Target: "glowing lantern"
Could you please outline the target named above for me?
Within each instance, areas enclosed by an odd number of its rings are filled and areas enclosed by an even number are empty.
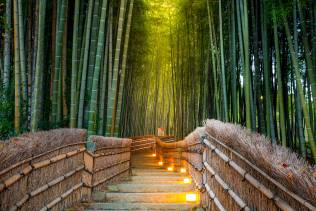
[[[191,183],[191,179],[189,178],[184,178],[183,181],[183,183],[187,184]]]
[[[181,168],[180,171],[182,173],[186,173],[186,169],[185,168]]]
[[[152,157],[156,157],[156,154],[154,153],[153,152]]]
[[[168,167],[167,170],[169,171],[173,171],[173,167]]]
[[[186,196],[186,201],[189,202],[196,202],[197,200],[197,194],[193,193],[187,193]]]
[[[162,160],[161,162],[160,160],[158,163],[159,166],[162,166],[163,164]]]

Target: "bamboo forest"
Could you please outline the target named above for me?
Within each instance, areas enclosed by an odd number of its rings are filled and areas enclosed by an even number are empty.
[[[1,0],[1,39],[0,76],[1,80],[0,129],[1,137],[5,138],[22,132],[61,127],[87,128],[90,134],[125,136],[155,133],[156,127],[165,127],[167,133],[182,137],[199,125],[207,118],[213,118],[225,121],[239,123],[270,138],[272,142],[286,146],[298,152],[304,157],[316,158],[316,121],[315,99],[316,94],[316,2],[301,0],[256,0],[252,1],[238,0],[217,1],[203,0],[98,0],[50,1]]]
[[[118,210],[316,210],[316,0],[0,0],[0,211],[15,210],[67,211]]]

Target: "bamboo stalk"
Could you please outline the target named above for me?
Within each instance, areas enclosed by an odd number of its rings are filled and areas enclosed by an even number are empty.
[[[129,37],[131,25],[132,16],[134,3],[134,0],[131,0],[129,6],[127,21],[126,30],[125,34],[123,51],[122,66],[120,77],[120,81],[119,88],[118,93],[119,91],[118,98],[117,113],[114,124],[114,134],[117,138],[119,134],[119,126],[121,118],[121,113],[123,97],[123,92],[125,81],[126,69],[127,57],[129,42]]]
[[[11,61],[11,42],[12,38],[11,33],[13,27],[12,26],[12,2],[13,1],[9,0],[7,1],[6,2],[6,8],[5,12],[6,20],[5,18],[6,24],[4,46],[4,61],[3,80],[4,90],[7,91],[8,91],[10,83],[10,79]]]
[[[21,78],[21,94],[23,101],[21,105],[22,105],[23,111],[24,113],[27,112],[27,98],[28,94],[27,89],[27,77],[26,72],[27,74],[26,67],[26,58],[25,51],[24,24],[23,15],[22,0],[18,0],[17,6],[18,12],[18,25],[19,29],[18,31],[19,43],[20,63],[20,68],[21,74],[20,72]]]
[[[20,108],[21,104],[20,99],[21,101],[21,93],[20,80],[21,75],[20,62],[20,56],[19,35],[19,25],[18,16],[19,18],[18,9],[18,0],[13,0],[13,9],[14,19],[13,17],[14,23],[14,68],[15,96],[15,100],[14,121],[14,126],[17,133],[20,133],[21,127],[21,113]]]
[[[68,3],[68,0],[64,0],[57,4],[58,10],[57,8],[58,16],[56,37],[55,50],[55,69],[54,74],[53,89],[52,110],[52,120],[53,124],[60,124],[61,120],[61,92],[62,84],[61,86],[62,80],[61,82],[62,66],[62,47],[64,31],[64,26],[66,18],[66,11]]]
[[[122,45],[121,40],[123,31],[124,17],[125,8],[126,0],[121,0],[120,3],[120,9],[119,16],[117,33],[116,38],[115,56],[113,70],[112,80],[110,79],[111,83],[109,83],[110,86],[108,90],[107,111],[107,121],[106,123],[107,127],[106,132],[106,136],[112,136],[114,133],[114,124],[116,116],[116,108],[118,89],[119,64],[120,59],[121,43]]]
[[[93,0],[89,0],[88,12],[87,17],[84,40],[84,45],[83,62],[82,66],[81,75],[80,91],[79,100],[78,119],[78,128],[82,128],[83,127],[84,113],[84,103],[85,99],[86,83],[88,64],[88,59],[90,43],[90,33],[92,22],[93,3],[94,1]]]
[[[93,78],[90,103],[89,112],[88,134],[89,135],[95,135],[97,131],[97,101],[99,84],[100,72],[102,59],[102,52],[104,51],[104,47],[105,43],[104,44],[105,36],[105,26],[107,10],[107,0],[103,0],[101,14],[100,21],[100,25],[98,34],[98,38],[96,55]]]
[[[34,132],[38,130],[38,124],[40,120],[41,109],[40,102],[41,104],[42,91],[41,93],[42,87],[41,89],[42,85],[41,81],[44,71],[44,57],[44,46],[45,30],[46,8],[46,0],[41,0],[39,3],[39,27],[37,43],[38,48],[37,49],[37,57],[36,62],[35,77],[34,92],[32,101],[33,103],[32,109],[31,124],[31,128],[32,132]]]

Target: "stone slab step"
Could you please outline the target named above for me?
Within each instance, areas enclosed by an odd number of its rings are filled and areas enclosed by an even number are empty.
[[[140,163],[131,162],[132,167],[143,168],[156,168],[160,169],[158,168],[162,169],[163,167],[158,165],[158,161],[156,162],[138,162]]]
[[[179,176],[187,176],[187,174],[186,173],[182,173],[175,171],[170,172],[165,169],[149,169],[137,168],[133,168],[132,170],[132,174],[136,176],[160,176],[158,175],[164,176],[168,176],[172,175]]]
[[[122,183],[120,184],[107,186],[107,192],[117,192],[136,193],[148,193],[167,192],[188,192],[193,189],[193,185],[189,184],[141,184],[143,183],[136,184],[126,183]]]
[[[85,210],[86,211],[91,211],[112,210],[161,210],[167,211],[165,210],[171,210],[175,211],[175,210],[179,211],[179,210],[183,211],[196,210],[200,210],[198,205],[197,204],[185,203],[180,203],[182,204],[176,203],[93,203],[88,206]]]
[[[136,159],[141,158],[145,159],[149,158],[148,159],[152,158],[157,158],[157,154],[156,153],[156,157],[155,157],[152,155],[156,152],[152,151],[148,152],[150,151],[146,152],[148,153],[133,154],[135,153],[132,154],[133,158],[134,160],[134,158]]]
[[[93,193],[93,200],[100,202],[119,202],[138,203],[186,203],[186,193],[184,192],[179,192],[157,193],[119,193],[95,192],[97,193]]]
[[[128,183],[135,183],[152,184],[182,184],[185,177],[186,176],[174,176],[170,175],[172,176],[131,176],[128,181]]]
[[[149,163],[156,164],[160,161],[157,159],[149,159],[143,160],[145,159],[141,159],[137,160],[139,159],[135,160],[134,157],[131,162],[134,163],[139,163],[137,164],[145,163]]]
[[[153,157],[150,155],[145,155],[141,156],[134,156],[132,161],[154,161],[158,160],[158,157]]]
[[[141,168],[154,169],[158,169],[162,170],[166,168],[159,166],[155,164],[142,164],[136,165],[132,164],[132,166],[131,164],[132,168]]]

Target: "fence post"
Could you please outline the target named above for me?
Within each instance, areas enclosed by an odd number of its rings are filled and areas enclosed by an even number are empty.
[[[129,176],[132,176],[132,159],[131,161],[132,153],[132,142],[129,149],[130,153],[129,164]]]
[[[94,153],[96,150],[96,146],[95,142],[91,139],[91,137],[90,135],[87,139],[86,143],[86,147],[88,151]]]
[[[202,189],[200,190],[201,194],[201,203],[202,207],[208,207],[208,209],[210,209],[210,205],[208,201],[205,200],[209,197],[205,197],[206,191],[205,185],[207,182],[208,178],[208,174],[205,168],[204,162],[207,162],[208,158],[208,155],[207,148],[204,142],[204,138],[205,140],[207,136],[204,134],[202,135],[200,135],[200,142],[203,149],[202,154],[202,172],[201,170],[202,178],[202,183],[201,185]]]
[[[89,200],[91,197],[93,186],[93,177],[94,163],[94,159],[93,155],[88,152],[84,152],[84,163],[85,169],[82,173],[82,181],[84,185],[83,187],[82,194],[82,199],[85,200]]]

